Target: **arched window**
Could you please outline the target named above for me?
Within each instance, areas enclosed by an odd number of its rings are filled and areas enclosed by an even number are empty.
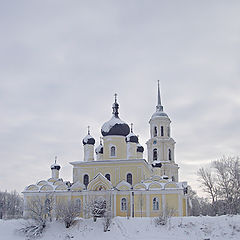
[[[155,138],[157,135],[157,127],[155,125],[154,130],[154,134],[153,134]]]
[[[115,146],[113,146],[111,147],[111,151],[110,155],[112,156],[116,156],[116,150]]]
[[[132,175],[133,174],[129,173],[127,175],[127,181],[131,186],[132,184]]]
[[[172,159],[171,149],[169,149],[168,154],[169,156],[168,157],[170,162]]]
[[[89,182],[89,178],[88,174],[85,174],[83,178],[83,183],[87,188],[87,186]]]
[[[170,127],[168,127],[167,130],[168,137],[170,137]]]
[[[80,199],[76,199],[75,204],[78,211],[82,210],[81,209],[81,200]]]
[[[121,201],[121,211],[127,211],[127,199],[126,198],[122,198]]]
[[[164,136],[164,128],[165,127],[161,126],[161,136]]]
[[[111,181],[110,178],[110,174],[106,174],[105,177],[110,181]]]
[[[153,149],[153,161],[156,160],[157,160],[157,149]]]
[[[154,197],[153,200],[153,210],[159,210],[159,202],[158,198]]]
[[[172,177],[172,181],[174,182],[175,181],[175,177],[173,175]]]

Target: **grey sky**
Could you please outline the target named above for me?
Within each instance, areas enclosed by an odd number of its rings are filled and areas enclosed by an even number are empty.
[[[50,167],[56,154],[62,167],[60,175],[66,180],[72,180],[72,170],[68,162],[83,159],[82,139],[86,134],[88,124],[98,144],[101,125],[111,117],[111,106],[115,92],[119,94],[120,117],[128,123],[134,122],[134,132],[140,135],[140,140],[146,149],[145,143],[149,137],[149,120],[155,109],[157,94],[157,78],[161,81],[162,104],[172,121],[172,135],[176,142],[176,160],[180,167],[180,179],[188,181],[196,190],[199,186],[196,173],[199,167],[224,155],[239,155],[240,143],[240,67],[240,1],[234,1],[120,1],[61,1],[1,1],[0,6],[0,183],[0,189],[17,190],[22,191],[25,186],[50,177]]]

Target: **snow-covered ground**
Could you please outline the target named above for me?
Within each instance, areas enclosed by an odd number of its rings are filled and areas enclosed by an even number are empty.
[[[103,232],[103,224],[102,219],[99,219],[94,223],[92,219],[76,221],[76,224],[69,229],[66,229],[62,223],[56,222],[49,224],[41,239],[46,240],[86,239],[84,240],[92,239],[116,240],[123,239],[135,239],[139,240],[143,239],[150,240],[154,239],[169,240],[202,240],[206,239],[213,240],[230,240],[228,239],[240,240],[240,216],[221,216],[217,217],[194,217],[172,218],[167,226],[155,226],[153,219],[147,218],[141,218],[129,219],[117,217],[112,222],[109,232]],[[0,220],[0,240],[24,240],[24,237],[16,233],[15,229],[19,228],[24,221],[25,220],[6,220],[8,221]]]

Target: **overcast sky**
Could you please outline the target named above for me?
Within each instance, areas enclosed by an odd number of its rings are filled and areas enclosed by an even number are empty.
[[[87,126],[91,125],[91,133],[95,138],[98,146],[101,125],[110,119],[114,93],[118,93],[121,119],[129,123],[134,122],[134,132],[140,135],[140,143],[146,148],[145,144],[149,137],[149,120],[155,109],[157,97],[157,79],[161,84],[162,102],[165,111],[171,119],[172,135],[176,142],[176,161],[180,167],[180,180],[187,181],[197,191],[200,185],[196,174],[198,168],[224,155],[231,156],[239,155],[240,143],[240,1],[160,1],[142,0],[120,1],[48,1],[5,1],[0,2],[0,189],[22,191],[28,185],[51,176],[50,167],[56,154],[62,167],[60,175],[63,179],[72,181],[72,168],[69,162],[83,159],[82,138],[87,134]]]

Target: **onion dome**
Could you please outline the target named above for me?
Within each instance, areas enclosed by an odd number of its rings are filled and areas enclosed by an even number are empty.
[[[167,114],[163,111],[163,106],[161,104],[160,90],[159,83],[159,79],[158,82],[158,103],[156,107],[156,112],[152,115],[151,119],[157,118],[160,117],[164,117],[169,118]]]
[[[101,137],[100,140],[100,144],[95,150],[96,154],[103,154],[103,147]]]
[[[162,163],[159,161],[156,160],[152,162],[152,167],[161,168],[162,167]]]
[[[94,145],[95,144],[95,140],[90,134],[90,128],[88,125],[88,133],[86,137],[84,138],[82,142],[84,146],[85,145],[87,144]]]
[[[51,165],[51,170],[56,169],[56,170],[60,170],[60,168],[61,168],[59,164],[56,163],[57,159],[57,155],[55,158],[55,160],[54,164]]]
[[[131,122],[131,132],[127,135],[125,139],[127,143],[128,142],[138,143],[138,138],[133,132],[133,125]]]
[[[139,152],[143,153],[144,151],[144,147],[142,146],[138,143],[137,146],[137,152]]]
[[[118,114],[119,105],[117,102],[117,94],[115,94],[115,101],[112,108],[113,110],[113,115],[111,119],[107,122],[104,123],[101,129],[101,132],[103,136],[117,135],[120,136],[126,136],[129,134],[130,130],[129,126],[123,121],[119,118],[119,112]]]

